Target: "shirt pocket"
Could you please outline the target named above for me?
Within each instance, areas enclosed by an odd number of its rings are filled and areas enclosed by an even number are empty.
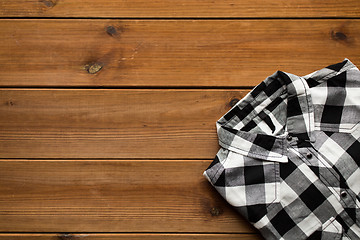
[[[256,205],[260,204],[268,206],[278,201],[280,192],[279,162],[270,161],[249,157],[222,147],[217,154],[214,161],[206,171],[205,171],[211,182],[218,191],[232,206],[237,207]]]
[[[336,221],[334,217],[332,217],[327,221],[317,230],[307,239],[310,240],[334,240],[347,239],[347,237],[343,236],[343,229],[341,225],[338,221]]]
[[[319,125],[315,125],[315,127],[322,131],[324,131],[336,133],[351,133],[356,132],[360,125],[360,121],[359,121],[355,123],[346,123],[342,122],[337,124],[333,124],[321,123]],[[351,119],[350,116],[349,118]]]

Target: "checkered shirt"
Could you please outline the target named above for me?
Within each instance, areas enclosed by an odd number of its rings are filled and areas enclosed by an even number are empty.
[[[324,68],[302,77],[280,71],[274,73],[257,86],[216,122],[220,148],[211,164],[203,174],[221,195],[229,203],[260,231],[265,239],[360,239],[360,76],[359,69],[348,59]]]

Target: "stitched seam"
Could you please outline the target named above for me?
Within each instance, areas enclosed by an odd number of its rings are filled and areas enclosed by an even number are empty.
[[[317,82],[318,80],[322,80],[330,75],[332,75],[336,76],[336,75],[346,71],[354,67],[354,66],[350,64],[350,65],[345,67],[345,66],[340,69],[342,70],[338,71],[337,71],[330,69],[329,70],[333,71],[329,73],[318,79],[317,78]],[[315,73],[320,71],[324,69],[324,68],[322,69],[318,69],[320,70],[315,71]],[[327,80],[331,78],[332,77],[334,76],[332,76],[329,78],[324,80]]]
[[[335,218],[333,219],[325,226],[323,226],[322,231],[326,231],[326,230],[329,226],[333,226],[337,231],[338,232],[334,232],[338,234],[339,232],[340,234],[340,229],[338,229],[338,227],[333,223],[336,222],[337,222]],[[329,221],[331,219],[330,217]]]
[[[307,131],[309,135],[309,139],[311,139],[311,128],[310,130],[311,126],[311,120],[309,108],[310,102],[309,98],[312,96],[308,94],[305,83],[303,82],[306,82],[302,79],[304,78],[300,78],[302,84],[304,88],[306,97],[307,108],[308,118],[309,126],[308,124],[309,129],[307,129]],[[314,124],[313,127],[315,124],[314,122]],[[312,105],[312,102],[311,103]]]
[[[273,163],[274,167],[274,173],[275,171],[274,175],[275,177],[274,181],[275,179],[274,185],[275,183],[275,197],[273,201],[269,203],[269,206],[275,203],[275,202],[278,198],[279,197],[278,194],[278,187],[280,191],[280,182],[277,181],[278,177],[280,181],[279,170],[278,172],[277,167],[279,167],[279,163],[275,162]],[[280,193],[279,194],[280,196]]]
[[[222,164],[225,163],[228,159],[229,151],[230,150],[226,149],[228,151],[224,160],[223,163],[221,163],[219,159],[219,163],[222,165],[220,166],[224,166],[224,164]],[[212,175],[214,176],[210,178],[213,183],[214,178],[217,176],[217,175],[221,168],[219,166],[218,168],[214,175]],[[224,169],[225,171],[225,168]]]
[[[269,157],[269,155],[255,154],[249,152],[249,151],[239,148],[235,146],[230,145],[225,142],[223,142],[219,137],[219,141],[223,143],[228,147],[232,147],[243,151],[251,154],[252,155],[262,157]],[[270,156],[270,158],[280,158],[283,156],[276,157],[278,156]],[[282,155],[284,155],[283,152]],[[229,148],[228,150],[230,151]],[[242,153],[237,153],[240,154]]]

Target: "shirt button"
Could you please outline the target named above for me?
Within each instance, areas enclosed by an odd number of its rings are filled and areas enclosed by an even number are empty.
[[[346,191],[342,191],[340,194],[342,198],[345,198],[347,196],[347,192]]]
[[[287,140],[290,141],[292,140],[292,136],[291,135],[287,135]]]
[[[313,155],[311,154],[313,153],[307,153],[306,156],[308,159],[311,159]]]

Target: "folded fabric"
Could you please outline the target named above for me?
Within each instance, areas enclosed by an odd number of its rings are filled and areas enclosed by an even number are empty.
[[[203,174],[219,193],[242,215],[259,230],[265,239],[360,239],[360,71],[348,58],[341,62],[324,68],[302,77],[280,71],[274,73],[257,86],[216,122],[220,148],[211,164]]]

